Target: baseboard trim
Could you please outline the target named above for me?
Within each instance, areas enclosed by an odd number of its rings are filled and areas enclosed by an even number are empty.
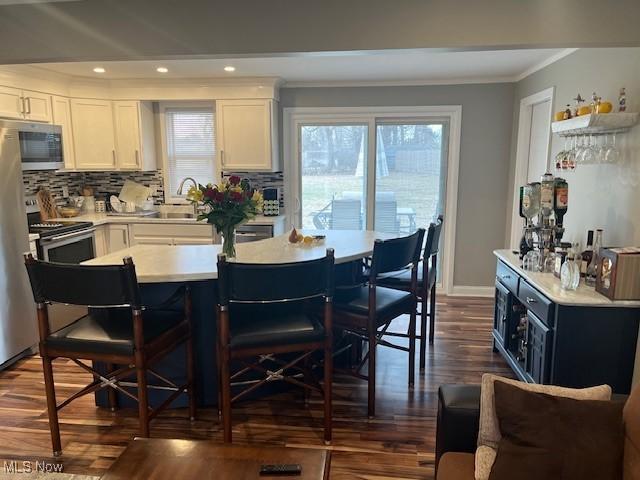
[[[491,286],[470,286],[454,285],[452,290],[449,294],[449,296],[463,296],[486,297],[493,297],[495,293],[495,288]]]

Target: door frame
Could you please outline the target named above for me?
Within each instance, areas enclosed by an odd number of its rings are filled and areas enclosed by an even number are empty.
[[[387,118],[414,120],[444,120],[448,122],[449,130],[449,139],[447,147],[447,173],[445,199],[445,214],[443,248],[446,253],[443,257],[441,283],[445,294],[451,294],[453,290],[456,226],[462,109],[462,105],[441,105],[443,106],[379,107],[292,107],[283,109],[284,200],[288,226],[297,225],[297,217],[300,211],[300,171],[297,159],[300,153],[298,129],[301,124],[317,122],[357,123],[369,125],[369,132],[375,132],[376,119]],[[376,152],[376,135],[368,135],[369,152]],[[367,224],[371,226],[375,213],[372,208],[367,208]],[[375,154],[368,157],[368,168],[375,168]],[[373,193],[369,187],[366,193],[369,199]]]
[[[549,167],[549,156],[551,149],[551,124],[553,116],[553,112],[555,87],[553,86],[546,89],[521,99],[520,103],[517,138],[516,153],[516,160],[513,187],[513,197],[511,211],[507,212],[507,222],[511,225],[508,248],[518,249],[522,233],[520,218],[518,210],[519,204],[519,187],[527,182],[528,160],[529,151],[531,140],[531,128],[533,107],[538,104],[549,101],[551,105],[550,109],[551,113],[549,120],[549,129],[547,133],[547,167]]]

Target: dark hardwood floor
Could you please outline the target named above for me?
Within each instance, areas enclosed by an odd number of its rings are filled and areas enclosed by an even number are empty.
[[[491,323],[494,302],[490,299],[439,297],[435,344],[427,349],[427,364],[425,373],[417,376],[414,391],[408,391],[406,380],[406,353],[379,347],[377,417],[371,421],[366,418],[367,391],[365,382],[337,374],[334,386],[334,439],[330,447],[325,447],[322,438],[322,401],[316,393],[305,408],[302,392],[296,390],[257,401],[251,400],[234,406],[234,443],[264,444],[332,449],[331,479],[433,479],[433,471],[437,393],[438,385],[445,383],[478,383],[483,372],[512,376],[505,362],[491,349]],[[0,373],[0,460],[52,460],[42,372],[40,359],[36,356],[18,362],[14,367]],[[89,396],[72,403],[60,412],[61,435],[64,453],[60,460],[66,473],[101,475],[121,453],[136,432],[138,424],[135,410],[121,410],[115,413],[94,407],[93,398]],[[214,409],[199,410],[199,420],[190,423],[184,410],[169,410],[151,423],[152,437],[222,440],[222,432]],[[58,403],[89,381],[88,375],[69,361],[57,360],[54,365]],[[395,331],[402,331],[403,320],[395,323]]]

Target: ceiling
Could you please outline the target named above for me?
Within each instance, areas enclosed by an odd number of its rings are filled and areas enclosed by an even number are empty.
[[[73,76],[107,79],[173,78],[221,78],[258,77],[279,77],[289,84],[395,83],[399,84],[458,83],[515,81],[573,51],[565,49],[523,49],[522,50],[476,51],[410,50],[365,53],[319,54],[242,58],[190,59],[158,61],[138,61],[51,63],[36,64],[38,67]],[[94,67],[103,67],[106,71],[100,74],[92,72]],[[156,73],[156,67],[167,67],[168,73]],[[224,71],[224,66],[234,66],[236,71],[229,73]]]

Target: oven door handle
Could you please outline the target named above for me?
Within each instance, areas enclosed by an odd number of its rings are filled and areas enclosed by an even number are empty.
[[[49,243],[62,240],[85,235],[95,232],[96,228],[87,229],[70,233],[52,237],[44,238],[40,241],[44,243]]]

